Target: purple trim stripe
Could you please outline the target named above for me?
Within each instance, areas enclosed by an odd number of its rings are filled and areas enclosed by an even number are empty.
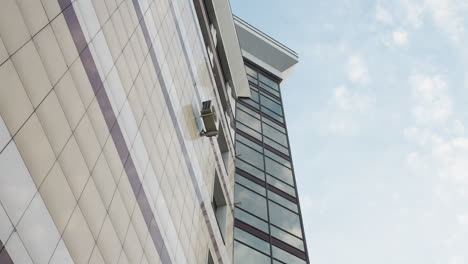
[[[105,89],[104,89],[102,80],[99,74],[94,60],[88,46],[80,24],[70,0],[59,0],[59,4],[61,8],[76,47],[80,55],[79,56],[83,65],[97,100],[99,106],[101,110],[120,158],[138,204],[142,213],[152,239],[161,259],[162,263],[172,263],[166,246],[163,240],[161,232],[157,224],[152,210],[146,194],[143,189],[129,150],[114,112]]]
[[[195,172],[190,159],[188,149],[185,143],[182,131],[177,119],[172,101],[171,101],[166,83],[161,73],[161,65],[156,55],[147,25],[144,19],[142,10],[138,0],[132,0],[133,5],[142,31],[146,42],[153,65],[157,75],[161,77],[158,79],[171,119],[173,125],[175,129],[177,138],[181,147],[186,166],[187,166],[191,180],[195,190],[196,195],[200,203],[201,208],[214,249],[219,263],[223,263],[221,254],[214,235],[214,231],[210,222],[203,199],[200,188],[196,179]],[[198,101],[200,102],[198,91],[197,90]],[[192,78],[194,78],[193,73],[191,71]],[[173,8],[172,3],[170,3],[171,8]],[[184,55],[186,55],[186,51],[184,51]],[[177,26],[178,32],[180,30]]]
[[[12,264],[14,263],[11,258],[3,244],[1,240],[0,241],[0,264]]]

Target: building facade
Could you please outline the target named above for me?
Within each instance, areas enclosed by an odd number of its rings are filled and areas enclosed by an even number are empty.
[[[238,213],[249,203],[238,190],[240,176],[233,176],[243,168],[236,156],[236,141],[241,140],[240,128],[236,128],[236,114],[242,106],[257,96],[252,84],[252,73],[246,72],[245,61],[278,84],[293,64],[281,65],[269,59],[282,61],[283,51],[262,55],[249,47],[265,37],[257,32],[257,38],[248,39],[249,34],[242,31],[240,20],[233,17],[227,0],[3,0],[0,10],[0,263],[232,263],[241,260],[239,245],[248,243],[239,237],[242,218]],[[270,253],[277,263],[292,263],[289,255],[298,256],[291,246],[307,255],[305,244],[300,245],[295,238],[303,241],[304,236],[278,222],[269,214],[267,219]],[[300,217],[296,193],[285,196],[296,185],[265,168],[266,172],[287,184],[282,187],[268,181],[266,197],[277,205],[295,211],[280,198],[295,202]],[[265,139],[265,156],[269,145],[279,151],[284,150]],[[284,239],[274,228],[287,233]],[[288,254],[286,259],[277,254]],[[276,243],[282,239],[286,245]]]

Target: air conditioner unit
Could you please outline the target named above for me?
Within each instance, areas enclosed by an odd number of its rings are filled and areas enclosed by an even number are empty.
[[[207,100],[209,101],[204,101],[202,104],[201,116],[203,121],[204,127],[205,128],[201,130],[200,135],[210,137],[217,136],[218,134],[218,117],[215,108],[212,104],[212,100]]]

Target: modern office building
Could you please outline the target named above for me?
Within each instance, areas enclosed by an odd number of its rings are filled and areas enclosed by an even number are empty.
[[[0,263],[307,263],[307,254],[281,101],[279,85],[297,60],[295,53],[232,15],[228,0],[3,0],[0,7]]]

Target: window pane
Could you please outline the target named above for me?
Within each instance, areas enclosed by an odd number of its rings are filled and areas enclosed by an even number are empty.
[[[240,130],[261,141],[262,139],[262,137],[260,133],[254,130],[247,126],[246,126],[239,122],[236,122],[236,128]]]
[[[270,223],[275,225],[286,231],[299,237],[302,237],[302,233],[299,216],[283,207],[274,203],[275,202],[268,201],[269,207]]]
[[[294,186],[294,184],[292,172],[289,168],[285,167],[274,161],[266,157],[265,160],[265,168],[267,173],[293,186]]]
[[[248,114],[240,110],[238,110],[236,116],[237,114],[237,120],[250,127],[251,128],[255,129],[256,131],[261,132],[261,121]]]
[[[261,111],[269,116],[282,123],[284,123],[284,119],[280,116],[274,112],[268,109],[269,108],[262,107]]]
[[[250,148],[239,142],[237,142],[236,145],[236,155],[241,157],[242,159],[259,168],[263,168],[264,166],[263,159],[263,155],[260,153]]]
[[[279,90],[279,86],[277,82],[266,76],[260,73],[259,74],[259,80],[264,83],[276,90]]]
[[[264,253],[269,255],[270,253],[270,244],[263,240],[240,229],[235,227],[234,232],[234,237],[235,239],[244,243]]]
[[[255,109],[259,109],[259,103],[256,102],[250,99],[242,99],[242,102],[246,103],[251,106],[255,108]]]
[[[268,223],[256,217],[249,214],[238,208],[236,208],[235,211],[235,218],[240,220],[266,233],[267,233],[269,232]]]
[[[263,134],[280,144],[285,145],[283,146],[288,146],[287,143],[287,139],[286,135],[265,124],[263,124]]]
[[[236,134],[236,138],[237,142],[240,142],[246,145],[251,147],[260,152],[264,151],[263,150],[263,147],[252,141],[240,135],[241,134]]]
[[[253,77],[257,78],[257,71],[247,66],[245,66],[246,72],[247,74]]]
[[[265,181],[265,173],[261,170],[249,164],[238,158],[237,160],[236,158],[236,167],[243,170],[243,171],[247,172],[252,175],[264,181]]]
[[[271,235],[276,238],[294,247],[303,251],[305,250],[304,248],[304,244],[302,240],[283,231],[273,226],[269,226],[271,227]]]
[[[292,255],[287,252],[280,249],[274,246],[272,251],[273,253],[273,257],[286,263],[291,264],[306,264],[306,262],[305,261],[301,259],[296,257],[297,256]]]
[[[241,202],[237,206],[265,220],[267,220],[266,198],[263,197],[237,184],[235,186],[235,196],[236,202]]]
[[[259,102],[259,95],[257,91],[252,89],[251,90],[251,96],[250,98],[256,102]]]
[[[255,84],[259,84],[258,83],[257,79],[249,75],[247,75],[248,80],[253,83]]]
[[[289,152],[288,148],[285,147],[266,137],[264,137],[264,143],[287,155],[289,156]]]
[[[292,187],[277,179],[271,176],[267,175],[267,180],[268,184],[269,184],[289,194],[294,197],[296,197],[295,189]]]
[[[257,117],[255,118],[260,119],[260,114],[259,114],[256,112],[245,106],[241,104],[237,104],[237,108],[251,115],[252,116]]]
[[[281,105],[273,101],[262,95],[261,98],[261,102],[262,106],[264,106],[275,112],[276,114],[283,115]]]
[[[262,121],[267,124],[279,131],[279,132],[286,133],[286,132],[285,128],[270,120],[266,118],[263,118]]]
[[[266,188],[240,175],[236,174],[236,176],[235,181],[240,184],[264,196],[266,195]]]
[[[297,204],[294,203],[273,192],[272,191],[268,191],[268,199],[272,200],[295,212],[298,213],[298,208]]]
[[[238,242],[234,242],[234,263],[237,264],[255,263],[258,264],[269,264],[271,263],[271,259],[267,256],[244,245]]]
[[[270,151],[265,149],[265,154],[269,157],[273,159],[279,163],[289,168],[291,168],[291,162]]]
[[[262,89],[264,89],[269,92],[278,97],[280,97],[280,93],[276,90],[260,82],[259,85]]]

